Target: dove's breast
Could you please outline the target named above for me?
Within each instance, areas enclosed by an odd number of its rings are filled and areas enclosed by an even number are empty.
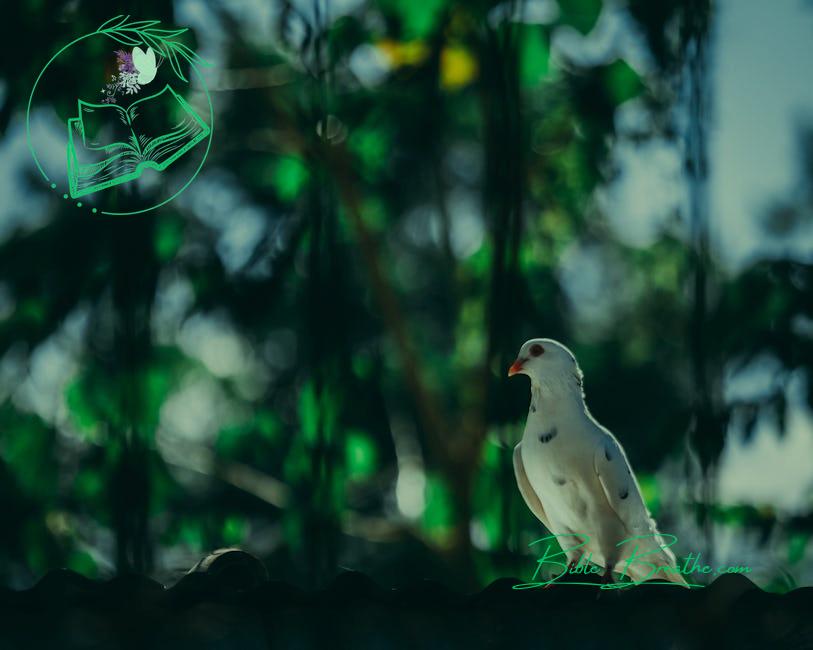
[[[523,438],[521,451],[523,463],[529,483],[539,498],[551,524],[553,533],[560,534],[574,533],[595,536],[598,528],[606,527],[607,522],[603,522],[606,500],[593,464],[595,444],[589,430],[580,430],[529,418]],[[598,559],[601,555],[598,549],[594,549]]]

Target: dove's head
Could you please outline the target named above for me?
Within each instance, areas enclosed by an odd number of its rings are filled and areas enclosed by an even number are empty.
[[[532,384],[554,387],[572,388],[581,393],[582,381],[582,373],[573,354],[566,346],[552,339],[536,338],[526,341],[521,347],[517,358],[508,370],[508,377],[518,374],[524,374],[530,376]]]

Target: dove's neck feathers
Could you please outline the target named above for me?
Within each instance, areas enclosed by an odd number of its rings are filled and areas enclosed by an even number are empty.
[[[569,420],[573,418],[590,417],[585,401],[580,374],[567,377],[551,377],[541,378],[531,377],[531,417],[549,422],[556,421]]]

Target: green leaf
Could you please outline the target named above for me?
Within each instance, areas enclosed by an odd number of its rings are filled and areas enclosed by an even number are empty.
[[[166,56],[167,49],[163,42],[163,41],[152,36],[145,32],[142,32],[141,35],[145,43],[150,47],[158,54],[162,56]]]
[[[480,248],[475,253],[468,257],[465,261],[467,268],[474,277],[481,278],[486,276],[490,270],[490,266],[492,258],[492,248],[488,239],[486,240]]]
[[[196,63],[200,65],[208,66],[210,64],[203,59],[194,51],[182,43],[178,42],[173,42],[172,45],[174,49],[178,51],[179,54],[185,58],[191,63]]]
[[[644,85],[640,77],[631,66],[621,59],[619,59],[605,68],[603,73],[604,81],[608,94],[615,105],[619,105],[624,102],[640,95],[644,88]]]
[[[18,533],[21,544],[24,549],[26,562],[29,569],[38,574],[44,573],[48,568],[49,558],[48,547],[52,545],[52,537],[45,524],[43,518],[31,516],[25,523]]]
[[[371,376],[374,366],[372,358],[369,354],[363,354],[355,354],[352,359],[352,368],[355,375],[361,379],[367,379]]]
[[[801,561],[804,557],[806,548],[811,536],[809,532],[797,532],[789,535],[788,546],[788,560],[789,564],[795,564]]]
[[[107,36],[120,43],[132,47],[134,47],[142,45],[142,41],[136,40],[117,31],[109,31],[105,33]]]
[[[158,260],[165,263],[175,257],[183,242],[183,225],[176,219],[161,218],[157,224],[154,239],[154,247]]]
[[[297,156],[290,155],[282,157],[278,160],[273,172],[272,181],[280,199],[284,201],[293,201],[299,194],[306,185],[310,174],[302,159]]]
[[[162,39],[170,40],[188,31],[188,28],[184,28],[175,30],[170,30],[150,28],[143,31],[152,34]]]
[[[273,412],[266,410],[262,410],[256,413],[254,420],[254,424],[258,432],[266,439],[273,442],[278,440],[281,432],[282,426],[278,417]]]
[[[638,474],[637,478],[645,504],[654,516],[657,516],[660,508],[660,489],[656,477],[651,474]]]
[[[530,87],[536,87],[549,75],[549,68],[550,52],[547,34],[541,26],[535,25],[522,25],[518,36],[520,43],[520,80],[523,86]]]
[[[197,551],[204,549],[205,536],[202,523],[201,521],[187,519],[182,521],[178,536],[179,541],[187,545]]]
[[[160,20],[147,20],[145,21],[136,21],[128,24],[128,27],[132,29],[143,30],[150,27],[160,24]]]
[[[377,450],[374,442],[369,435],[360,430],[351,430],[347,432],[345,444],[345,460],[349,479],[363,479],[368,477],[374,473],[377,465]]]
[[[91,501],[102,494],[105,488],[104,480],[99,470],[83,469],[77,475],[73,482],[73,485],[77,498],[86,503]]]
[[[83,430],[90,431],[96,428],[97,420],[93,406],[87,398],[82,379],[80,378],[71,383],[66,389],[65,396],[68,408],[77,426]]]
[[[182,81],[187,82],[187,79],[181,70],[176,54],[174,49],[170,49],[167,54],[167,58],[174,72]]]
[[[388,159],[389,149],[391,145],[391,139],[389,131],[384,128],[376,126],[360,126],[352,131],[348,143],[348,147],[359,159],[361,168],[365,176],[372,178],[378,174]]]
[[[223,427],[218,433],[215,443],[215,449],[218,454],[227,457],[233,457],[247,437],[248,432],[246,427],[241,425]]]
[[[437,23],[440,16],[445,6],[445,0],[421,0],[420,2],[407,0],[379,0],[379,3],[387,14],[397,17],[400,22],[402,29],[401,37],[405,39],[422,39],[428,37]]]
[[[581,33],[586,35],[592,30],[599,18],[602,8],[602,0],[559,0],[560,11],[561,13],[560,19],[561,23],[572,26]]]
[[[443,537],[454,524],[454,509],[451,491],[442,478],[436,474],[429,474],[426,479],[425,498],[426,506],[423,515],[423,524],[426,531],[435,537]]]
[[[117,27],[125,23],[129,16],[122,15],[118,15],[103,23],[96,31],[103,31],[112,27],[115,26]]]
[[[38,416],[18,413],[10,409],[6,409],[0,422],[2,437],[1,457],[15,478],[17,483],[27,495],[43,499],[50,497],[56,488],[56,464],[54,456],[54,433]]]
[[[316,442],[319,420],[319,406],[317,401],[313,382],[309,381],[303,387],[300,394],[299,405],[299,413],[301,429],[305,440],[311,444]]]
[[[174,73],[177,77],[182,78],[183,76],[181,71],[178,65],[176,60],[171,51],[170,51],[166,57]]]
[[[290,449],[285,458],[283,465],[283,474],[284,478],[289,484],[296,485],[308,480],[310,478],[311,468],[310,450],[307,445],[306,441],[299,437],[295,437]]]
[[[91,555],[85,551],[74,550],[68,557],[66,564],[68,568],[88,578],[95,578],[98,573],[98,567],[95,561]]]
[[[46,309],[44,301],[31,297],[21,301],[17,310],[16,317],[21,321],[37,325],[41,324],[45,321],[46,315]]]
[[[158,424],[161,408],[166,400],[174,385],[175,371],[172,362],[162,364],[153,364],[145,370],[142,377],[144,389],[144,400],[142,421],[147,431],[154,431]]]
[[[229,516],[224,521],[221,535],[223,544],[227,546],[233,546],[242,543],[245,538],[247,527],[245,519],[237,516]]]

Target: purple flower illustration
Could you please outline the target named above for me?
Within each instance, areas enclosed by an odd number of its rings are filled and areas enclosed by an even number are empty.
[[[131,52],[120,49],[115,51],[118,74],[112,75],[110,80],[101,91],[102,96],[102,103],[117,103],[116,95],[121,94],[133,95],[137,93],[142,89],[138,82],[138,71],[133,63]]]
[[[133,64],[132,58],[132,54],[123,50],[118,50],[114,53],[116,54],[119,72],[126,73],[132,73],[137,71]]]

